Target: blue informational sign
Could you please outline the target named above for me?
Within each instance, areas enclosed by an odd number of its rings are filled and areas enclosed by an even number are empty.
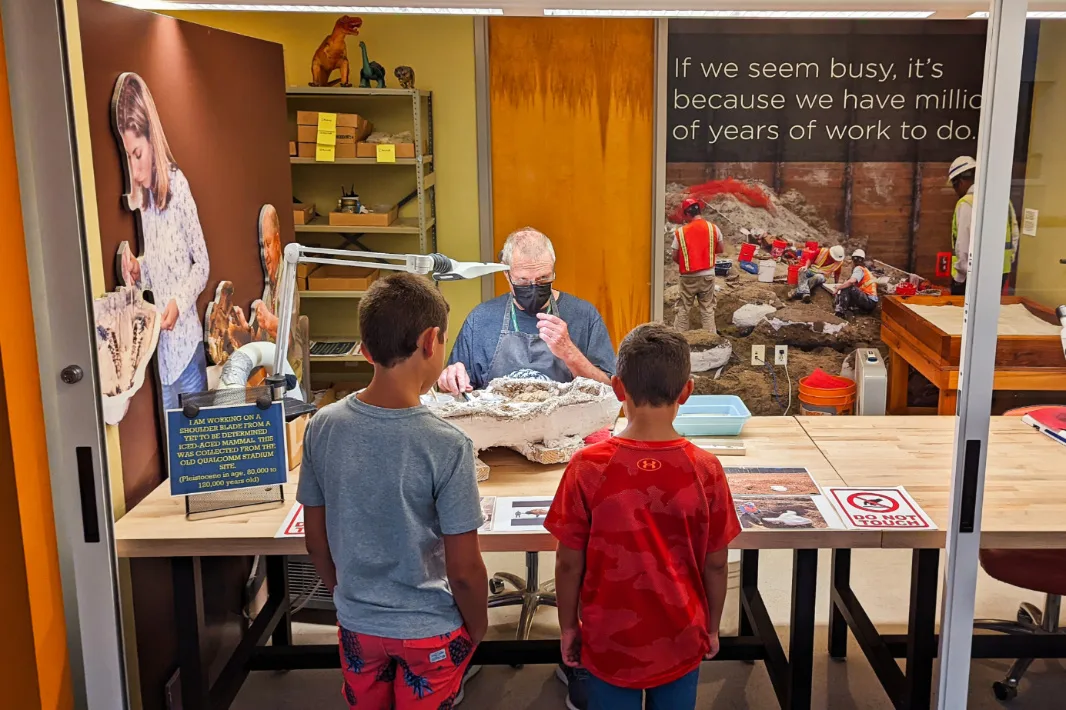
[[[196,418],[190,419],[180,410],[167,411],[167,436],[171,495],[175,496],[283,484],[287,478],[287,459],[283,404],[275,401],[266,411],[253,404],[202,408]]]

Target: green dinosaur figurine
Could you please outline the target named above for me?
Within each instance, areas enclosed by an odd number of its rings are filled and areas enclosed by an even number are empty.
[[[362,67],[360,71],[360,82],[359,86],[362,88],[371,88],[371,82],[376,82],[375,88],[385,88],[385,70],[379,63],[369,61],[365,42],[361,41],[359,44],[362,55]]]

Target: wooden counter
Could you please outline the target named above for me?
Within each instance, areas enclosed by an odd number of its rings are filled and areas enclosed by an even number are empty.
[[[275,539],[275,534],[295,499],[297,474],[290,474],[290,483],[285,485],[286,505],[275,509],[195,521],[184,519],[184,498],[170,498],[168,482],[162,484],[115,525],[116,549],[120,557],[222,556],[227,555],[300,555],[305,553],[303,539]],[[722,458],[725,465],[806,466],[820,486],[845,484],[794,417],[755,417],[747,424],[741,437],[747,447],[747,456]],[[492,450],[482,454],[482,460],[492,468],[489,480],[479,485],[483,496],[553,495],[565,467],[532,464],[518,454],[507,450]],[[732,546],[747,549],[851,548],[880,547],[881,532],[829,530],[750,530],[742,533]],[[556,549],[554,539],[545,533],[481,535],[482,551],[548,551]]]
[[[894,531],[884,533],[884,546],[898,548],[943,548],[948,521],[951,468],[954,445],[955,417],[894,416],[890,417],[799,417],[799,422],[848,486],[903,486],[939,526],[939,531]],[[1019,417],[991,417],[982,520],[982,546],[1004,548],[1066,548],[1066,448],[1022,423]]]
[[[937,413],[941,415],[954,415],[956,410],[958,379],[962,336],[946,332],[910,308],[906,304],[963,306],[965,297],[949,296],[882,297],[882,340],[890,350],[888,414],[903,414],[907,413],[908,366],[913,367],[940,390]],[[1066,391],[1066,366],[1063,362],[1061,342],[1058,335],[1002,335],[998,336],[993,390],[1051,390]],[[1027,299],[1018,297],[1002,297],[1001,305],[1021,304],[1034,315],[1052,325],[1059,325],[1054,311]]]

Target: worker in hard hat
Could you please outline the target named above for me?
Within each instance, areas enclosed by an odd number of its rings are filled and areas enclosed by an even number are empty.
[[[699,305],[702,328],[713,334],[717,334],[715,319],[715,254],[721,251],[722,235],[717,226],[703,218],[700,202],[693,198],[686,198],[681,205],[684,224],[674,230],[671,246],[672,256],[679,266],[680,280],[680,298],[676,309],[674,326],[682,332],[689,330],[689,314],[693,305]]]
[[[849,311],[856,310],[868,313],[876,309],[878,303],[877,284],[876,280],[865,264],[866,258],[865,250],[857,249],[852,254],[853,269],[850,277],[838,287],[834,300],[834,312],[839,317],[845,317]]]
[[[801,298],[805,304],[811,302],[811,291],[827,281],[829,276],[833,276],[835,282],[839,282],[842,264],[846,254],[844,247],[840,245],[834,245],[828,248],[822,247],[814,258],[806,258],[800,262],[800,273],[797,287],[789,295],[789,299],[793,300]]]
[[[977,165],[976,160],[969,156],[960,156],[950,166],[948,175],[950,183],[959,198],[955,208],[952,225],[951,239],[953,255],[951,262],[951,272],[952,278],[951,295],[964,295],[967,274],[969,269],[975,176]],[[1017,257],[1020,232],[1016,214],[1012,204],[1008,202],[1009,211],[1005,235],[1002,277],[1002,287],[1006,286],[1007,280]]]

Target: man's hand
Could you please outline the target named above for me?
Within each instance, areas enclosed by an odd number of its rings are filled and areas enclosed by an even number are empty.
[[[569,630],[562,630],[560,639],[562,660],[565,665],[572,668],[576,668],[580,666],[581,660],[581,642],[580,629],[571,629]]]
[[[708,651],[704,656],[704,660],[711,660],[720,652],[720,640],[718,631],[710,634],[710,647]]]
[[[165,331],[169,331],[173,329],[179,315],[179,311],[175,300],[171,299],[167,304],[161,316],[160,325],[161,330]]]
[[[566,322],[556,316],[545,313],[537,313],[537,325],[540,337],[548,346],[553,355],[568,364],[579,351],[570,338]]]
[[[456,362],[443,370],[438,380],[437,385],[441,391],[457,395],[465,392],[469,392],[473,390],[465,365],[461,362]]]

